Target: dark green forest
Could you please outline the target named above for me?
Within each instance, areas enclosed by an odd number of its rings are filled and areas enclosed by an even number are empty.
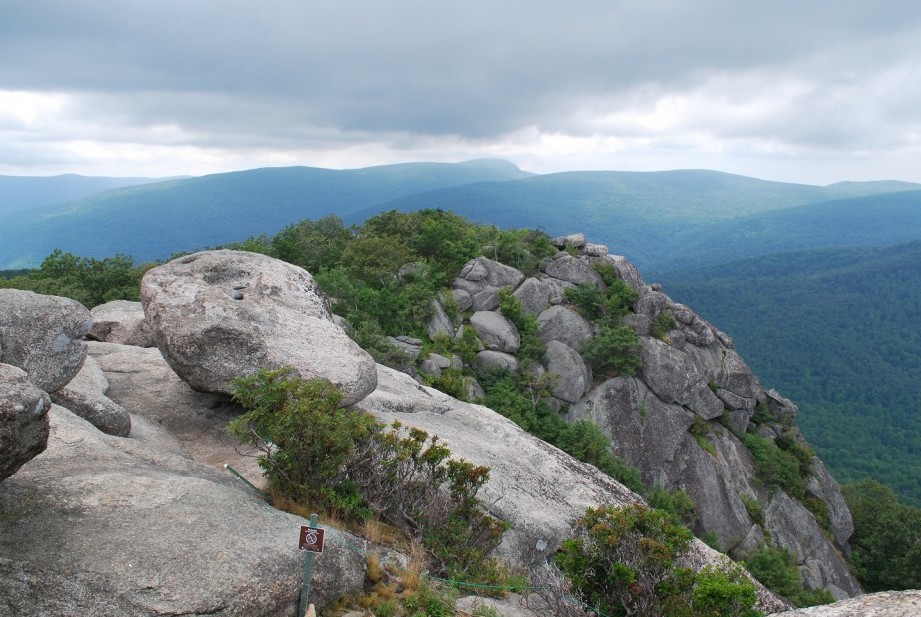
[[[733,337],[739,351],[767,387],[774,387],[800,406],[799,426],[840,482],[854,482],[870,476],[892,487],[908,502],[921,506],[921,296],[921,242],[880,249],[824,249],[749,259],[711,268],[671,273],[661,277],[666,294],[692,307]]]

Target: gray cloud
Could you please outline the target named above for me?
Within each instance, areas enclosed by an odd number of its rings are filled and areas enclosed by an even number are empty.
[[[572,4],[549,0],[437,2],[421,0],[382,2],[274,0],[258,3],[235,0],[160,1],[49,0],[6,3],[0,13],[0,90],[67,95],[67,104],[50,127],[38,121],[18,132],[0,110],[0,135],[8,140],[127,142],[207,148],[321,150],[373,142],[408,151],[437,138],[460,140],[473,149],[529,132],[578,138],[646,139],[666,144],[686,141],[682,131],[715,141],[779,143],[798,150],[894,147],[919,148],[918,126],[921,121],[921,3],[853,0],[831,3],[658,0],[654,2],[587,0]]]

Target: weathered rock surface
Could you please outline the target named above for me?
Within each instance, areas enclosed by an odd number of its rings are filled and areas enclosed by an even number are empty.
[[[765,510],[765,527],[778,546],[787,550],[793,555],[800,558],[799,563],[804,585],[812,589],[824,588],[829,590],[836,599],[855,596],[861,591],[844,561],[826,539],[821,528],[805,507],[782,491],[776,491],[772,497],[768,506]]]
[[[921,590],[908,590],[906,591],[889,591],[863,595],[826,605],[793,610],[775,614],[780,617],[916,617],[921,614]]]
[[[549,306],[552,291],[551,286],[534,277],[531,277],[524,280],[524,282],[514,291],[513,295],[519,300],[523,311],[532,315],[537,316]]]
[[[526,433],[515,424],[486,407],[458,401],[436,390],[419,385],[407,375],[379,365],[378,388],[356,407],[372,412],[379,419],[388,423],[398,419],[405,427],[417,427],[439,436],[451,450],[453,455],[490,468],[490,479],[480,492],[481,501],[495,516],[511,524],[496,552],[514,565],[527,566],[541,562],[557,549],[562,541],[572,534],[575,522],[588,508],[604,504],[623,505],[640,501],[639,497],[592,466],[581,463],[554,447]],[[696,540],[682,565],[698,568],[727,558]],[[780,611],[789,605],[759,586],[762,609]]]
[[[287,617],[296,613],[304,553],[297,550],[298,530],[304,519],[270,508],[233,479],[140,439],[126,439],[105,435],[80,418],[57,406],[50,412],[52,431],[47,450],[4,483],[0,498],[0,605],[18,616],[73,615],[92,617],[202,615]],[[357,542],[331,530],[327,536],[328,550],[319,557],[311,598],[319,606],[361,587],[365,558],[348,549],[344,541]]]
[[[17,472],[21,466],[45,450],[49,432],[47,414],[51,404],[48,394],[38,388],[28,379],[28,375],[22,369],[6,364],[0,363],[0,482]]]
[[[516,356],[502,352],[490,350],[485,350],[477,353],[475,361],[475,367],[478,372],[483,374],[498,370],[505,370],[513,373],[517,372],[519,368],[519,364]]]
[[[90,312],[93,322],[88,334],[89,338],[99,341],[146,347],[151,347],[155,346],[153,335],[146,320],[141,303],[123,300],[116,300],[94,307]]]
[[[581,351],[583,340],[593,337],[593,328],[587,321],[572,308],[559,305],[555,305],[538,314],[538,335],[542,341],[547,342],[555,340],[564,343],[576,351]]]
[[[2,348],[1,362],[22,368],[29,374],[29,380],[45,392],[53,392],[67,383],[79,370],[86,355],[85,345],[82,339],[89,331],[91,324],[90,312],[82,305],[71,299],[14,289],[0,289],[0,344]]]
[[[453,455],[491,468],[490,479],[481,491],[484,503],[501,519],[510,522],[514,528],[505,534],[500,550],[501,554],[516,564],[527,565],[553,552],[572,530],[575,520],[582,515],[587,507],[603,503],[624,504],[638,502],[639,497],[595,468],[577,461],[559,450],[528,434],[512,422],[486,407],[460,402],[436,390],[419,385],[407,375],[379,365],[378,388],[358,405],[388,423],[398,419],[404,426],[417,427],[439,436],[450,448]]]
[[[675,402],[683,405],[706,419],[711,419],[723,414],[723,404],[709,388],[707,379],[698,369],[696,364],[683,352],[657,339],[644,336],[642,354],[642,375],[648,386],[658,397],[667,402]]]
[[[520,348],[520,335],[514,324],[500,313],[493,311],[477,311],[470,318],[470,324],[474,329],[482,343],[489,349],[502,352],[513,353]]]
[[[478,257],[465,265],[452,285],[453,289],[466,291],[471,297],[471,304],[470,308],[474,311],[490,311],[499,306],[498,290],[505,287],[516,288],[525,278],[524,274],[516,269],[484,257]]]
[[[342,387],[347,405],[358,401],[374,389],[376,374],[372,357],[352,341],[332,319],[328,301],[305,270],[266,256],[239,251],[220,250],[202,252],[179,258],[147,272],[142,280],[141,293],[144,310],[158,346],[173,369],[196,389],[209,392],[231,393],[230,380],[266,368],[292,367],[296,375],[305,378],[324,378]]]
[[[51,395],[53,401],[85,419],[102,431],[108,434],[125,437],[129,435],[131,428],[130,416],[122,407],[107,397],[105,393],[109,386],[108,381],[96,362],[92,357],[87,357],[81,369],[69,383]]]
[[[571,283],[575,285],[584,284],[590,284],[600,288],[604,286],[600,275],[591,266],[588,261],[576,258],[564,253],[560,253],[557,258],[552,259],[543,264],[542,269],[546,274],[560,280]]]
[[[557,341],[550,341],[547,345],[545,358],[547,372],[554,373],[557,377],[552,387],[552,396],[571,403],[578,402],[585,393],[592,387],[592,372],[579,353],[564,343]]]

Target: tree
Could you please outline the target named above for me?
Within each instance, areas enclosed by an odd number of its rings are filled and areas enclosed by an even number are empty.
[[[851,538],[852,554],[851,560],[861,583],[867,591],[914,589],[921,588],[921,510],[901,503],[892,489],[868,478],[859,482],[843,486],[843,493],[854,520],[855,532]]]
[[[736,568],[706,568],[699,574],[676,565],[676,558],[687,550],[694,536],[689,530],[674,521],[668,513],[638,504],[619,507],[604,506],[589,510],[579,522],[577,536],[565,541],[557,557],[557,564],[571,582],[573,590],[588,605],[607,614],[621,616],[685,615],[689,616],[756,615],[752,608],[757,598],[753,584]]]

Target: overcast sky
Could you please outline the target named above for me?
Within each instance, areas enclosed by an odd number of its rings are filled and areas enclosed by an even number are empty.
[[[304,165],[343,168],[412,161],[452,161],[499,156],[538,173],[579,169],[649,170],[707,168],[769,179],[823,184],[846,179],[897,179],[921,181],[921,3],[916,0],[518,0],[259,0],[0,0],[0,175],[193,175],[268,166]]]

